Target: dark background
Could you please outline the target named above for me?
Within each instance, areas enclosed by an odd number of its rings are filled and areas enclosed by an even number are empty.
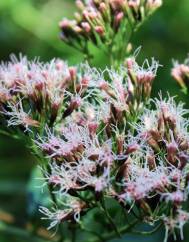
[[[41,60],[47,61],[55,57],[66,59],[71,64],[75,64],[82,61],[82,55],[68,46],[62,43],[59,39],[59,34],[58,23],[63,16],[72,17],[74,9],[74,1],[69,0],[0,0],[0,60],[8,60],[11,53],[22,53],[30,58],[34,58],[36,56],[40,56]],[[142,50],[139,56],[140,63],[146,58],[154,57],[164,66],[159,69],[158,76],[154,84],[153,95],[157,95],[161,91],[164,93],[168,92],[172,95],[178,95],[177,99],[186,102],[186,106],[189,107],[188,97],[183,94],[170,76],[170,71],[172,64],[172,59],[178,59],[181,61],[186,57],[189,50],[189,0],[165,0],[164,6],[155,13],[142,27],[133,37],[134,49],[142,45]],[[26,206],[28,182],[31,175],[31,168],[36,165],[33,158],[25,147],[24,143],[12,139],[0,134],[0,211],[3,210],[10,212],[17,216],[24,217],[26,212]],[[96,52],[97,56],[93,64],[103,68],[107,62],[106,57],[102,56],[100,52]],[[21,242],[21,240],[1,235],[0,231],[0,242],[16,241]],[[186,237],[185,241],[189,241],[189,237]],[[153,241],[161,241],[154,238]]]

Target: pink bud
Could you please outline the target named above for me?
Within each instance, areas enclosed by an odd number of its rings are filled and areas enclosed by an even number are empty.
[[[82,78],[81,83],[81,84],[83,87],[87,87],[89,85],[90,77],[86,77],[86,76]]]
[[[96,133],[98,127],[98,123],[94,122],[90,122],[88,125],[88,128],[91,135],[97,134]]]
[[[64,62],[62,61],[57,61],[56,66],[57,71],[58,70],[62,70],[62,69],[64,66]]]
[[[175,155],[177,153],[178,149],[178,144],[177,146],[176,142],[172,141],[174,142],[172,142],[168,144],[167,145],[167,149],[168,155]]]
[[[109,86],[107,82],[103,80],[101,82],[100,80],[99,87],[99,88],[105,91],[107,91],[109,88]]]
[[[73,30],[77,33],[81,33],[82,32],[82,28],[81,28],[78,26],[74,26]]]
[[[104,28],[101,26],[97,26],[96,25],[95,30],[100,36],[104,35]]]
[[[72,108],[76,109],[77,108],[81,105],[82,101],[80,97],[75,97],[71,102],[70,106],[72,106]]]
[[[78,9],[83,10],[85,7],[82,1],[80,0],[76,0],[76,5]]]
[[[68,28],[70,25],[70,23],[68,19],[63,19],[63,20],[59,22],[59,27],[63,29],[66,28]]]
[[[49,178],[49,183],[52,184],[53,184],[57,185],[61,183],[61,178],[57,175],[51,175]]]
[[[70,75],[71,79],[71,80],[75,80],[77,71],[75,67],[70,67],[69,70]]]
[[[89,33],[91,30],[91,28],[88,22],[82,22],[81,25],[83,29],[84,29],[86,33]]]
[[[39,92],[43,90],[44,84],[42,81],[39,81],[35,83],[35,87]]]
[[[107,8],[105,3],[103,1],[102,3],[100,3],[99,9],[103,14],[105,12]]]
[[[130,0],[128,4],[129,4],[129,7],[136,8],[138,8],[140,5],[140,0]]]
[[[111,7],[115,10],[117,10],[121,8],[123,8],[125,0],[110,0]]]
[[[115,21],[115,25],[118,26],[123,18],[124,17],[124,13],[122,12],[120,12],[116,14]]]
[[[139,149],[141,147],[137,144],[131,144],[127,147],[126,154],[130,154],[133,153]]]
[[[133,58],[128,58],[126,61],[126,63],[128,70],[134,69],[133,68],[135,62]]]

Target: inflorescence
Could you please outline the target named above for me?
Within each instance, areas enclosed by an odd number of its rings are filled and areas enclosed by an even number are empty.
[[[125,58],[128,49],[127,49],[132,33],[137,30],[140,25],[144,22],[148,16],[152,14],[155,10],[161,6],[163,0],[105,0],[101,1],[97,0],[87,0],[85,1],[77,0],[76,3],[78,10],[75,14],[75,20],[69,20],[65,18],[59,23],[59,25],[62,31],[61,33],[61,37],[64,42],[69,44],[87,54],[88,54],[87,45],[89,42],[100,48],[102,50],[116,60]]]
[[[164,224],[166,229],[165,241],[170,233],[174,234],[178,228],[183,239],[183,226],[189,219],[189,214],[186,209],[186,203],[188,195],[189,164],[188,166],[189,146],[188,121],[186,117],[188,110],[183,109],[183,104],[176,104],[173,98],[164,99],[161,97],[150,101],[151,88],[159,65],[153,58],[150,64],[147,60],[140,67],[133,57],[128,58],[123,66],[116,70],[107,68],[103,71],[92,68],[86,63],[71,68],[63,60],[53,60],[46,64],[38,60],[28,61],[26,57],[21,57],[18,61],[14,56],[11,62],[0,64],[0,102],[1,122],[13,126],[13,130],[21,132],[32,139],[35,152],[39,152],[45,162],[41,164],[44,176],[44,184],[51,187],[53,195],[59,202],[51,209],[44,207],[40,208],[46,219],[50,220],[50,229],[65,221],[75,221],[80,223],[83,217],[94,208],[103,205],[104,199],[113,199],[127,212],[133,212],[140,221],[152,225],[157,223]]]

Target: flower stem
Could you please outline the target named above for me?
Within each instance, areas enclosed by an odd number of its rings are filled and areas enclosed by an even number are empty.
[[[132,230],[132,233],[138,234],[146,236],[151,235],[155,233],[161,228],[163,224],[161,222],[160,224],[156,226],[153,230],[149,231],[144,231]]]
[[[123,227],[119,229],[120,234],[123,234],[127,232],[138,223],[138,220],[133,220],[130,224]],[[108,233],[103,236],[103,240],[104,242],[109,240],[112,239],[116,238],[117,237],[116,233],[112,232],[111,232],[109,233]],[[99,240],[94,240],[91,242],[99,242]]]
[[[111,225],[118,237],[121,237],[121,235],[117,227],[109,213],[106,207],[104,197],[103,197],[100,204],[101,204],[101,208],[105,214]]]
[[[52,185],[48,183],[48,188],[49,194],[54,204],[58,207],[57,202],[57,200],[55,194],[53,193],[53,189]],[[63,230],[62,227],[63,227],[61,223],[59,229],[59,230],[61,238],[60,238],[59,242],[65,241],[64,240]],[[48,173],[51,173],[50,168],[47,164],[47,169]]]

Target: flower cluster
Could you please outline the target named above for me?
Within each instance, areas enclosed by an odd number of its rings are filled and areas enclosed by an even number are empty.
[[[51,188],[53,196],[57,202],[51,210],[41,206],[40,210],[50,222],[49,229],[54,227],[65,221],[78,221],[94,207],[100,207],[104,211],[104,201],[110,198],[115,200],[125,211],[134,213],[138,220],[152,225],[156,222],[163,223],[166,229],[166,239],[169,233],[174,233],[176,229],[180,229],[181,237],[183,237],[182,228],[188,220],[188,214],[184,207],[188,197],[188,186],[189,168],[188,164],[189,152],[189,146],[188,121],[185,116],[189,113],[181,104],[176,104],[173,98],[164,99],[161,97],[149,102],[153,82],[159,65],[153,58],[151,64],[146,60],[142,66],[138,65],[134,57],[130,57],[125,61],[124,65],[116,70],[107,68],[103,70],[92,68],[87,64],[74,67],[70,67],[64,62],[60,60],[53,60],[49,63],[45,64],[38,61],[31,62],[24,58],[17,60],[13,58],[12,62],[0,65],[0,105],[2,118],[11,126],[18,126],[21,131],[32,131],[24,134],[31,136],[35,153],[42,157],[45,165],[42,169],[44,176],[44,184]]]
[[[128,59],[127,67],[122,67],[117,71],[107,69],[104,71],[98,70],[94,68],[90,68],[88,64],[81,64],[80,66],[70,67],[60,59],[53,60],[48,63],[42,63],[38,60],[34,61],[28,61],[26,57],[22,57],[18,60],[12,56],[12,61],[8,63],[2,63],[0,67],[0,103],[1,113],[5,121],[7,121],[9,126],[16,126],[23,127],[27,130],[44,130],[47,126],[51,127],[64,121],[70,122],[69,118],[74,119],[76,123],[84,123],[94,129],[99,119],[103,119],[105,124],[114,122],[118,114],[122,119],[132,113],[136,113],[140,111],[149,97],[151,92],[152,81],[155,77],[158,66],[157,62],[153,60],[151,66],[147,61],[141,68],[133,58]]]
[[[183,89],[188,89],[189,87],[189,58],[187,58],[184,62],[183,64],[179,64],[176,60],[176,62],[174,62],[174,67],[173,67],[171,72],[172,76],[179,84]]]
[[[27,129],[35,127],[41,128],[46,125],[51,126],[60,120],[71,114],[75,110],[82,106],[86,98],[94,96],[91,91],[87,89],[89,78],[80,67],[69,67],[64,61],[57,59],[52,60],[48,63],[43,63],[38,60],[34,61],[28,61],[26,57],[22,57],[18,60],[13,56],[11,62],[1,64],[0,69],[0,102],[1,114],[4,114],[4,118],[8,121],[9,126],[13,125],[17,126],[21,125]]]
[[[76,4],[78,8],[78,12],[75,13],[75,19],[73,20],[64,19],[58,24],[62,30],[61,37],[63,41],[77,48],[79,48],[83,51],[86,51],[86,44],[88,41],[101,48],[102,49],[108,45],[107,51],[113,55],[117,54],[117,58],[123,57],[121,59],[125,57],[126,49],[128,42],[125,40],[129,40],[132,32],[136,30],[147,17],[158,8],[162,5],[162,0],[148,0],[144,1],[140,0],[115,0],[101,1],[97,0],[85,1],[77,0]]]
[[[101,201],[102,197],[112,197],[124,207],[130,206],[129,211],[135,205],[144,212],[143,221],[162,219],[166,220],[170,215],[177,214],[180,210],[188,195],[188,191],[185,187],[187,183],[188,168],[187,164],[188,154],[188,138],[187,134],[188,122],[183,116],[188,112],[180,105],[176,106],[173,99],[166,100],[155,100],[156,110],[143,109],[150,96],[152,83],[157,71],[158,63],[153,60],[151,65],[146,60],[141,68],[133,58],[126,59],[125,66],[120,67],[117,71],[108,68],[103,72],[84,64],[78,67],[70,67],[61,60],[53,60],[49,63],[43,64],[38,61],[30,62],[25,58],[18,60],[14,58],[10,63],[1,65],[0,71],[1,83],[1,113],[8,122],[9,126],[22,126],[32,131],[36,128],[42,128],[42,132],[38,132],[38,139],[36,145],[50,161],[48,170],[44,170],[45,182],[53,187],[55,195],[60,198],[63,209],[56,208],[53,212],[45,208],[40,209],[51,221],[50,229],[65,220],[74,219],[78,221],[81,213],[88,211],[94,206],[96,200]],[[166,214],[159,211],[158,204],[164,203],[168,205],[171,201],[174,206],[174,213],[171,208]],[[87,191],[91,193],[88,199],[84,196]],[[157,204],[155,211],[153,205],[155,199]]]
[[[155,110],[150,110],[146,109],[143,114],[139,123],[135,127],[137,131],[136,141],[140,149],[138,149],[125,161],[125,171],[126,179],[124,184],[126,184],[125,191],[121,196],[121,201],[124,202],[135,203],[143,209],[145,213],[145,219],[148,221],[155,221],[162,220],[165,224],[168,233],[169,232],[174,233],[176,228],[179,228],[181,232],[181,237],[183,237],[182,232],[183,225],[188,221],[188,213],[182,209],[186,208],[184,205],[188,198],[188,162],[189,148],[188,144],[189,139],[188,132],[188,120],[184,117],[189,111],[185,110],[181,104],[176,105],[172,97],[163,101],[161,97],[160,100],[156,99],[153,101],[156,107]],[[181,218],[180,214],[186,214],[186,217]],[[174,219],[175,224],[171,223]]]
[[[79,204],[85,204],[79,212],[83,210],[84,214],[92,207],[96,206],[95,201],[100,201],[104,197],[110,197],[114,199],[126,210],[130,211],[138,209],[141,221],[144,221],[150,224],[157,222],[164,223],[166,228],[166,239],[169,233],[174,233],[175,229],[179,229],[183,238],[183,226],[188,221],[189,217],[184,207],[188,197],[188,185],[189,167],[187,162],[189,157],[189,144],[188,121],[184,116],[189,112],[180,104],[176,105],[172,97],[165,100],[161,98],[154,100],[155,106],[155,110],[145,109],[140,116],[140,120],[135,124],[133,133],[117,125],[110,125],[109,128],[110,135],[108,136],[107,129],[95,130],[91,133],[89,126],[72,124],[66,125],[56,133],[48,132],[47,138],[40,138],[37,142],[38,145],[51,161],[50,166],[50,171],[46,173],[45,182],[54,186],[54,192],[61,200],[65,197],[72,199],[79,198]],[[53,219],[57,213],[57,209],[53,214],[43,211],[46,215],[52,224],[56,225]],[[72,207],[72,219],[74,219],[74,209]],[[60,214],[64,213],[64,209],[58,210]],[[85,195],[90,193],[87,200]]]

